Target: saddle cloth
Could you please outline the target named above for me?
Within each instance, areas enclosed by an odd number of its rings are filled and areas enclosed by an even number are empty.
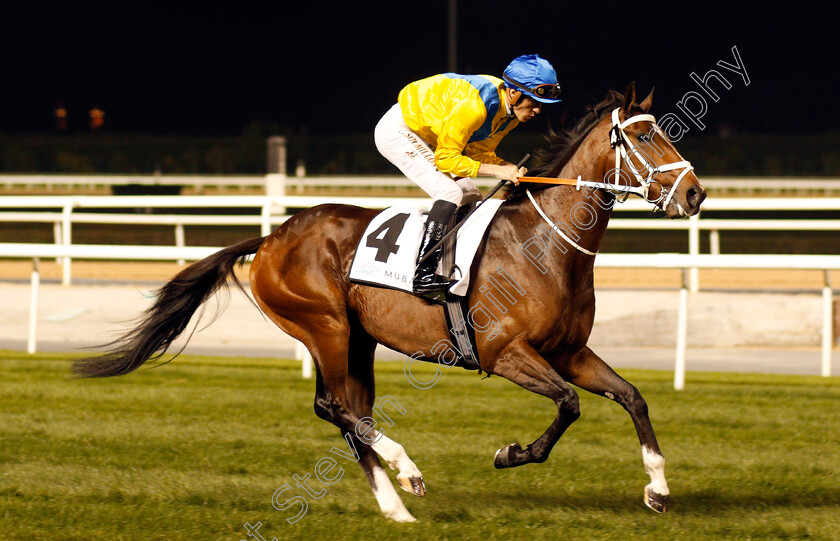
[[[427,210],[417,207],[400,206],[386,208],[371,221],[360,240],[351,268],[349,277],[352,282],[401,290],[411,293],[417,258],[422,237]],[[460,227],[456,234],[455,277],[456,281],[448,291],[457,296],[466,296],[469,286],[469,271],[487,228],[503,201],[491,199],[481,204],[479,208],[469,216],[466,223]]]

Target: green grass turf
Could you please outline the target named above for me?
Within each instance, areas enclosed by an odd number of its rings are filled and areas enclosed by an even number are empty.
[[[283,496],[304,495],[291,476],[313,473],[314,465],[334,447],[347,449],[336,428],[316,418],[312,410],[314,380],[302,380],[298,362],[184,356],[165,366],[106,380],[71,380],[66,356],[0,352],[0,539],[171,540],[248,539],[243,524],[261,522],[265,539],[802,539],[840,539],[840,382],[835,378],[689,373],[685,392],[673,392],[670,372],[632,370],[622,371],[645,395],[663,452],[672,496],[672,512],[659,516],[642,505],[642,491],[646,482],[638,442],[628,414],[611,401],[581,392],[582,417],[567,432],[547,462],[497,472],[492,465],[495,449],[514,440],[526,445],[540,435],[554,417],[554,404],[501,379],[448,368],[434,388],[419,390],[407,382],[401,362],[377,364],[377,395],[392,395],[406,410],[405,416],[390,410],[395,425],[385,432],[402,444],[423,473],[429,493],[424,499],[399,491],[418,523],[397,525],[382,517],[359,466],[337,459],[346,472],[320,500],[309,497],[309,512],[293,525],[285,521],[295,510],[278,511],[271,506],[272,493],[287,482],[292,488]],[[431,376],[432,367],[412,368],[419,378]],[[308,482],[316,490],[325,486],[313,478]]]

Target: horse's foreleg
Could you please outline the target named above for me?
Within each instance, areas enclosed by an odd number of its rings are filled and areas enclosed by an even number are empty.
[[[567,368],[570,382],[592,393],[604,396],[621,404],[629,413],[635,426],[641,446],[645,471],[649,474],[651,482],[644,488],[644,503],[656,512],[667,512],[669,490],[664,471],[665,460],[661,452],[649,417],[647,404],[637,389],[617,374],[599,357],[588,348],[584,348]]]
[[[499,375],[533,392],[551,398],[557,404],[557,414],[555,419],[543,435],[523,450],[517,442],[497,451],[494,461],[495,468],[513,467],[533,462],[544,462],[548,457],[553,447],[568,427],[580,416],[579,403],[577,394],[547,362],[526,342],[512,342],[497,359],[492,367],[492,373]]]

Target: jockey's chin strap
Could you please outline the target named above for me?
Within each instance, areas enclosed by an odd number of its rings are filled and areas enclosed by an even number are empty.
[[[618,192],[619,202],[623,202],[630,193],[634,193],[644,198],[663,210],[667,208],[680,182],[693,168],[689,162],[685,160],[657,166],[649,163],[645,158],[645,153],[638,150],[623,129],[633,123],[644,121],[651,122],[656,132],[665,137],[665,135],[656,123],[655,116],[648,114],[639,114],[626,119],[620,123],[619,115],[620,107],[612,110],[612,122],[613,126],[610,132],[610,145],[615,151],[614,184],[603,183],[605,188],[614,193]],[[654,179],[657,173],[680,169],[683,169],[670,188],[666,188]],[[630,171],[639,183],[639,187],[624,187],[620,181],[622,159],[626,162]],[[660,185],[660,194],[657,200],[648,199],[649,187],[654,182]],[[641,167],[636,167],[631,155],[640,163]],[[642,171],[647,175],[641,176]]]

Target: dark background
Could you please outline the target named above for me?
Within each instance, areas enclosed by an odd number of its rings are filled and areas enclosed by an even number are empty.
[[[372,132],[377,120],[394,102],[401,87],[413,80],[448,70],[448,0],[424,2],[288,2],[221,4],[84,2],[20,3],[5,9],[0,25],[0,172],[260,174],[266,171],[266,136],[283,134],[287,138],[289,167],[305,162],[309,174],[398,173],[374,148]],[[582,114],[584,106],[636,80],[641,94],[656,86],[653,114],[679,113],[675,104],[689,91],[699,90],[688,75],[718,69],[733,85],[729,91],[714,85],[721,101],[708,101],[704,132],[693,126],[677,147],[702,176],[840,176],[840,108],[837,104],[838,43],[834,12],[792,3],[780,11],[770,4],[726,2],[682,3],[492,2],[458,1],[458,72],[498,74],[518,54],[537,52],[554,63],[564,90],[564,103],[547,107],[542,114],[504,140],[499,154],[514,161],[540,144],[548,123],[567,126]],[[832,254],[837,246],[832,235],[811,246],[797,236],[789,241],[790,250]],[[721,59],[733,64],[732,47],[736,45],[751,82],[746,88],[739,76],[715,65]],[[104,128],[93,134],[88,127],[88,110],[95,105],[106,111]],[[69,131],[58,133],[52,113],[61,100],[69,112]],[[684,235],[660,238],[669,251],[684,250]],[[781,240],[775,233],[765,239],[769,251],[779,250]],[[51,229],[43,228],[44,242],[50,242]],[[749,234],[753,249],[761,237]],[[618,234],[611,242],[629,242]]]
[[[309,149],[290,151],[304,156],[320,144],[338,152],[344,143],[373,150],[372,131],[378,119],[395,101],[400,88],[412,80],[448,70],[448,1],[423,2],[286,2],[226,4],[88,2],[22,3],[7,8],[0,24],[0,134],[10,146],[23,135],[57,133],[53,111],[61,101],[69,112],[69,129],[63,136],[89,134],[88,111],[94,105],[106,111],[105,123],[98,135],[103,146],[106,135],[131,134],[219,137],[285,135]],[[685,139],[739,137],[754,145],[739,151],[742,162],[759,145],[768,154],[782,152],[794,145],[834,147],[840,127],[837,89],[838,48],[833,15],[818,7],[773,9],[770,4],[722,2],[698,3],[644,3],[495,2],[462,0],[458,2],[458,72],[498,74],[518,54],[537,52],[555,64],[564,93],[564,103],[545,108],[542,115],[507,139],[544,134],[547,122],[566,125],[582,114],[582,107],[635,80],[642,95],[655,86],[654,115],[678,111],[675,104],[686,92],[699,90],[688,74],[717,69],[733,84],[729,91],[715,85],[721,101],[708,103],[705,132],[693,127]],[[164,158],[150,158],[139,165],[128,160],[110,157],[81,160],[77,168],[101,171],[167,169]],[[756,172],[779,166],[779,173],[840,174],[840,156],[827,160],[815,156],[811,169],[772,162]],[[30,139],[27,149],[12,151],[5,169],[18,170],[47,159],[36,151],[45,139]],[[716,66],[718,59],[734,63],[731,47],[736,45],[751,82],[747,87],[737,74]],[[362,172],[377,162],[376,156],[342,161],[325,172]],[[207,171],[205,156],[190,166],[186,149],[173,159],[184,172]],[[134,145],[176,146],[175,139]],[[78,155],[86,152],[77,140],[66,139]],[[321,143],[311,141],[317,135],[344,136]],[[49,165],[55,170],[74,166],[65,158],[66,165]],[[762,140],[749,137],[761,134],[771,138]],[[732,167],[732,159],[716,169]],[[263,145],[251,155],[263,155]],[[713,156],[717,149],[699,151]]]
[[[75,129],[84,129],[88,109],[94,104],[106,110],[106,130],[215,135],[240,133],[252,120],[265,120],[290,129],[329,133],[369,131],[394,100],[401,86],[415,79],[447,70],[448,2],[274,2],[233,7],[233,3],[160,5],[118,2],[19,3],[3,16],[1,39],[0,132],[48,132],[53,126],[52,111],[63,98]],[[829,26],[835,16],[815,8],[810,14],[790,7],[781,12],[755,2],[744,8],[735,3],[672,3],[667,7],[637,2],[612,5],[598,2],[588,9],[565,2],[493,2],[460,0],[458,7],[458,68],[460,72],[499,74],[515,55],[536,51],[556,65],[567,102],[546,113],[553,118],[568,110],[577,115],[582,103],[637,80],[642,91],[656,85],[656,112],[671,111],[684,92],[697,89],[688,77],[692,70],[703,76],[720,58],[732,62],[731,46],[737,46],[752,83],[747,87],[732,73],[733,90],[725,91],[705,116],[709,125],[729,124],[743,131],[816,131],[839,127],[836,100],[838,57],[837,33]]]

